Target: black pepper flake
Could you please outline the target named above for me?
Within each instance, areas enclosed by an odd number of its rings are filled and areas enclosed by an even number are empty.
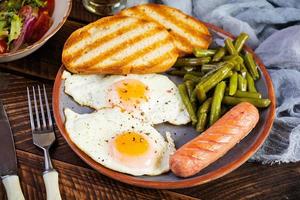
[[[165,92],[170,93],[172,92],[172,90],[168,90]]]
[[[130,127],[133,129],[134,129],[134,126]]]
[[[132,141],[135,141],[135,137],[134,138],[133,136]]]
[[[156,149],[154,153],[156,154],[157,153]]]
[[[111,99],[109,99],[108,102],[111,102]]]
[[[157,143],[157,140],[155,140],[155,143]]]
[[[100,160],[103,162],[104,162],[104,159]]]
[[[151,134],[147,132],[148,133],[144,133],[148,136]]]
[[[178,133],[174,132],[174,136],[175,135]]]
[[[105,140],[106,143],[108,143],[108,140]]]
[[[141,112],[141,116],[144,116],[145,113],[143,112]]]

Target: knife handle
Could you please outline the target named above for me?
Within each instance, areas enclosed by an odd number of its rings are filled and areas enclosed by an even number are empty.
[[[43,177],[46,189],[47,199],[48,200],[61,200],[61,197],[59,188],[58,177],[58,172],[56,170],[52,169],[51,171],[46,171],[43,173]]]
[[[6,191],[8,200],[25,200],[25,199],[22,192],[20,185],[19,178],[17,175],[10,175],[3,177],[2,180],[3,183]]]

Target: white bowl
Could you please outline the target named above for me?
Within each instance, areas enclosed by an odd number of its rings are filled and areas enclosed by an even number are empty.
[[[3,54],[0,54],[0,63],[12,61],[22,58],[32,53],[38,49],[48,40],[62,27],[70,13],[72,6],[72,0],[55,0],[55,4],[53,13],[52,15],[53,23],[49,29],[42,38],[33,44],[25,48],[22,48],[12,53],[8,52]]]

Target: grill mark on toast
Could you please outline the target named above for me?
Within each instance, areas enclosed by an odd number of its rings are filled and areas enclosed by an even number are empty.
[[[167,67],[165,66],[171,66],[167,64],[169,64],[173,65],[176,61],[176,59],[170,60],[172,59],[168,58],[172,56],[168,53],[163,53],[165,54],[159,54],[159,56],[152,59],[156,61],[157,62],[153,64],[149,66],[151,66],[147,71],[149,70],[151,72],[156,70],[154,69],[160,69],[161,71],[165,71]],[[135,70],[142,73],[143,67],[139,67]],[[131,62],[134,64],[135,61]],[[173,52],[176,53],[176,52],[177,51]],[[175,46],[174,49],[175,51]],[[149,52],[152,53],[154,52]]]
[[[127,32],[104,43],[91,51],[83,57],[83,56],[76,60],[72,62],[72,66],[73,64],[80,68],[85,65],[89,66],[93,66],[95,64],[99,62],[98,60],[105,57],[110,55],[114,51],[125,46],[126,45],[130,45],[133,41],[140,40],[146,35],[152,34],[153,32],[157,32],[157,29],[155,25],[149,26],[147,26],[142,24],[136,29],[134,29]],[[93,57],[93,54],[97,54],[95,55]],[[77,63],[80,62],[80,64]]]
[[[183,16],[183,17],[187,19],[185,22],[184,20],[183,22],[182,18],[172,15],[172,14],[174,11],[170,9],[165,9],[165,8],[161,6],[151,5],[150,8],[157,13],[158,13],[171,23],[176,24],[179,29],[183,30],[191,37],[199,41],[197,41],[197,42],[189,40],[189,44],[192,46],[199,46],[200,41],[202,45],[205,46],[207,45],[207,38],[211,38],[206,34],[201,32],[196,29],[188,23],[187,23],[187,20],[188,20],[190,20],[188,15],[187,17]],[[174,32],[175,35],[179,34],[176,32]]]
[[[135,8],[141,12],[139,13],[143,13],[144,16],[147,16],[145,17],[152,20],[150,21],[154,21],[165,27],[169,27],[171,28],[167,28],[172,30],[172,32],[168,31],[179,41],[180,41],[181,45],[185,47],[186,48],[190,48],[190,42],[187,36],[181,36],[186,34],[181,34],[185,31],[179,30],[178,31],[178,27],[174,24],[168,20],[163,16],[158,13],[154,10],[150,9],[146,6],[139,6]],[[182,33],[180,34],[174,31],[176,28],[178,32],[180,32]],[[155,12],[155,14],[151,13],[154,12]],[[169,25],[166,25],[167,24]],[[179,48],[180,50],[180,47]]]
[[[84,47],[84,50],[78,49],[79,50],[67,56],[65,56],[65,60],[68,61],[70,61],[74,59],[72,58],[77,58],[81,56],[83,54],[88,51],[91,51],[97,48],[103,44],[110,41],[118,36],[122,34],[125,34],[140,26],[139,22],[134,24],[129,24],[129,26],[122,27],[120,28],[116,31],[104,36],[104,37],[99,38],[92,43]]]
[[[130,45],[135,45],[144,40],[146,40],[152,37],[154,37],[153,36],[155,32],[160,33],[160,34],[164,32],[159,31],[155,28],[153,29],[147,30],[147,32],[142,33],[144,34],[139,34],[134,37],[128,38],[124,41],[120,43],[117,45],[112,46],[105,51],[92,58],[91,58],[84,63],[81,64],[81,66],[92,66],[88,68],[98,68],[97,65],[102,65],[106,67],[107,67],[111,66],[108,64],[104,65],[105,60],[113,58],[116,55],[120,52],[128,48],[125,48]],[[111,64],[114,65],[115,61]],[[80,66],[77,67],[81,68]],[[139,50],[138,48],[137,51]],[[129,55],[124,55],[127,56]]]
[[[82,49],[82,47],[85,47],[86,43],[90,44],[94,42],[98,39],[96,38],[101,38],[114,32],[127,26],[137,23],[138,20],[133,18],[126,18],[119,16],[121,17],[112,18],[111,20],[99,21],[92,23],[81,29],[80,28],[78,32],[76,31],[75,30],[74,35],[72,34],[68,40],[67,39],[66,45],[73,44],[69,47],[65,48],[65,52],[70,53],[74,53],[73,51],[77,52],[77,49]],[[95,38],[90,37],[91,35],[90,31],[93,29],[94,29],[98,30],[94,33],[93,37]],[[105,23],[108,23],[103,27],[101,26]],[[108,29],[104,28],[106,27],[111,27]],[[73,48],[74,50],[71,49]]]
[[[195,30],[201,30],[202,33],[206,35],[210,35],[210,33],[208,29],[205,24],[201,21],[191,16],[187,15],[183,13],[179,10],[175,8],[171,9],[163,9],[175,18],[180,21],[188,25],[194,29]],[[157,6],[161,7],[161,5],[158,5],[156,4],[151,6]]]
[[[141,49],[138,49],[127,56],[126,56],[125,60],[121,60],[121,58],[119,62],[114,63],[114,65],[122,66],[126,66],[130,65],[136,60],[142,57],[149,52],[154,51],[156,51],[162,45],[166,43],[170,42],[170,37],[169,39],[168,35],[164,35],[166,36],[164,38],[160,38],[160,40],[156,41],[153,43],[147,46],[145,46]],[[156,62],[154,63],[156,63],[160,62],[154,59],[152,60]],[[122,51],[127,51],[127,49],[125,49]]]
[[[142,57],[140,57],[131,63],[134,65],[140,66],[139,62],[144,63],[142,60],[146,59],[147,60],[157,60],[155,59],[160,60],[158,59],[162,57],[167,54],[163,52],[171,51],[169,50],[175,47],[172,44],[168,43],[162,46],[158,49],[155,51],[151,51],[146,54]],[[153,59],[148,59],[146,58],[147,56],[152,58]],[[155,55],[156,54],[159,56],[155,57]]]

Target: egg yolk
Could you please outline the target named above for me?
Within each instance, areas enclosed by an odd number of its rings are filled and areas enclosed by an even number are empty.
[[[139,102],[147,99],[146,95],[147,89],[145,88],[147,88],[141,81],[133,79],[128,79],[120,81],[119,81],[116,86],[116,88],[119,98],[123,101],[134,101],[138,103]]]
[[[115,147],[121,154],[125,154],[129,156],[138,156],[143,154],[147,152],[149,148],[149,144],[148,142],[141,134],[133,132],[126,132],[119,135],[115,138]]]

